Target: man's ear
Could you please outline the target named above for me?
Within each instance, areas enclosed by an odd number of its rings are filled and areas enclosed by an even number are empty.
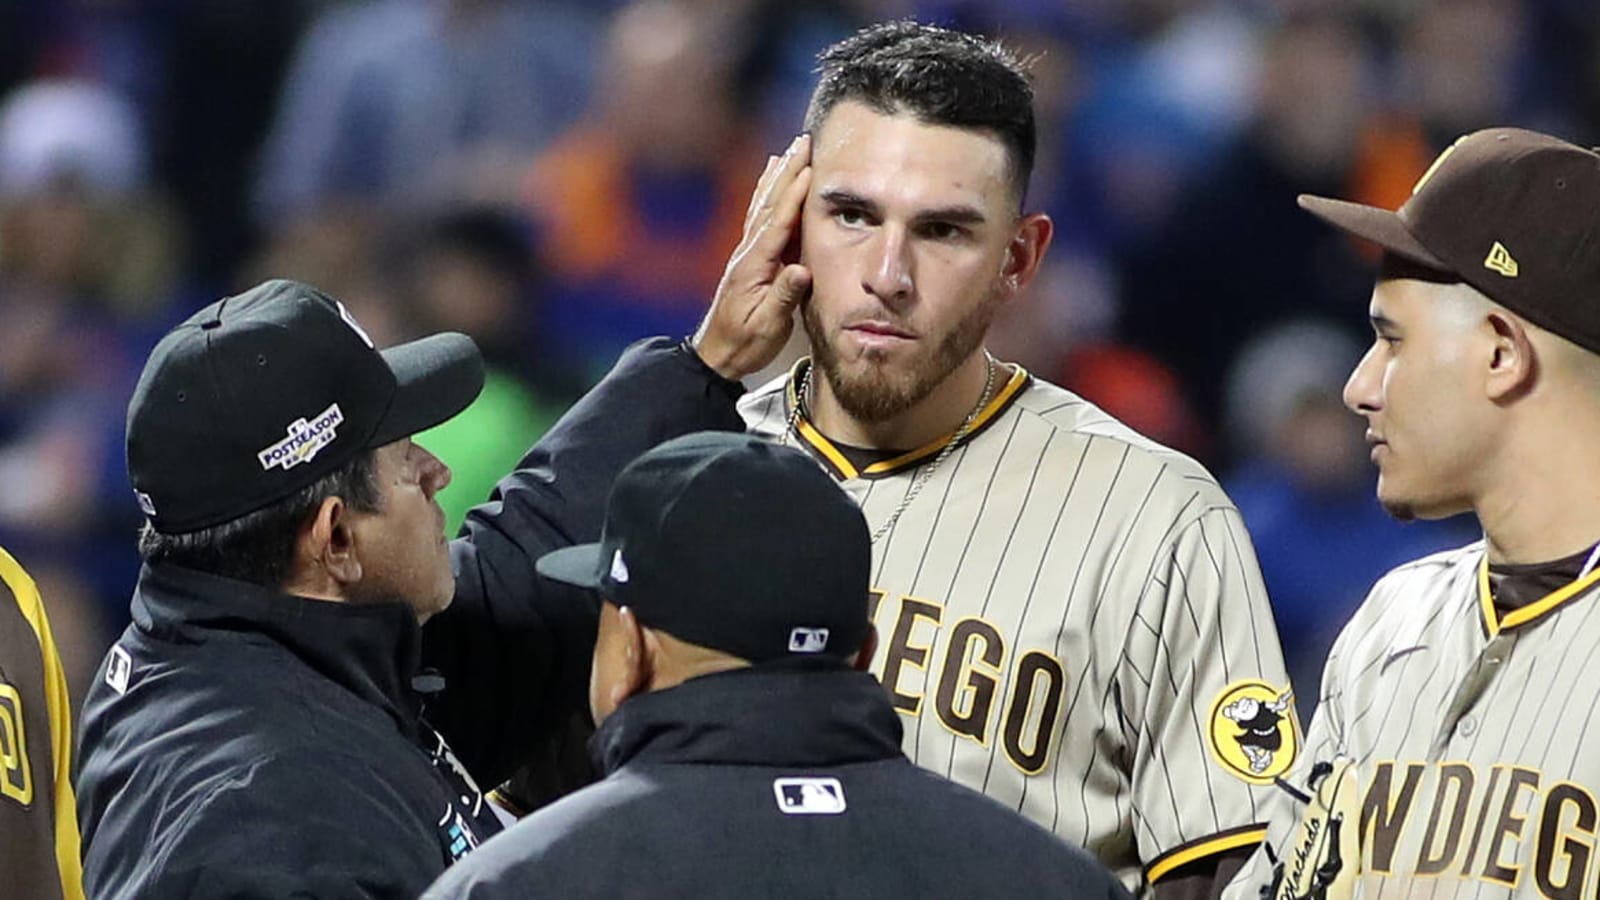
[[[323,499],[312,517],[300,530],[296,545],[297,554],[296,569],[312,589],[320,593],[332,593],[342,599],[348,592],[348,587],[360,581],[363,571],[351,525],[351,509],[341,497],[331,496]]]
[[[860,648],[852,661],[852,666],[858,671],[864,672],[868,670],[877,649],[879,640],[878,632],[874,624],[869,623],[868,631],[864,637]]]
[[[1538,371],[1537,359],[1532,341],[1524,324],[1515,316],[1499,310],[1492,310],[1485,314],[1484,324],[1490,336],[1488,367],[1486,374],[1485,388],[1488,398],[1495,402],[1505,402],[1526,394],[1534,385]]]
[[[618,609],[618,621],[620,632],[622,659],[621,676],[609,688],[609,699],[614,710],[632,696],[648,691],[654,668],[654,657],[649,646],[653,635],[643,627],[630,607],[623,606]]]
[[[1023,216],[1019,221],[1014,235],[1008,245],[1000,276],[1003,290],[1002,299],[1009,300],[1013,298],[1028,286],[1036,276],[1043,258],[1053,238],[1053,223],[1047,214],[1031,213]]]

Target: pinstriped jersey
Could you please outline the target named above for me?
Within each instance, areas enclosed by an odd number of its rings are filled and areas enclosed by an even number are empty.
[[[914,761],[1003,802],[1073,843],[1088,847],[1133,890],[1141,890],[1184,863],[1260,840],[1271,777],[1287,768],[1299,740],[1277,637],[1251,545],[1236,510],[1212,477],[1190,458],[1149,441],[1073,394],[1017,370],[975,418],[966,438],[936,463],[949,438],[859,468],[800,414],[790,430],[794,378],[782,378],[747,396],[741,406],[750,430],[805,447],[861,505],[873,532],[890,519],[920,479],[916,494],[873,548],[873,613],[881,640],[874,668],[905,721],[904,749]]]
[[[8,553],[0,549],[0,884],[29,898],[81,900],[83,894],[76,815],[70,780],[70,709],[63,671],[35,583]]]
[[[1398,567],[1379,581],[1339,636],[1326,664],[1320,699],[1299,770],[1342,752],[1356,761],[1362,800],[1360,826],[1363,898],[1594,898],[1600,877],[1596,845],[1600,814],[1600,571],[1592,572],[1521,608],[1500,613],[1492,602],[1482,541]],[[1257,900],[1256,887],[1270,878],[1270,862],[1259,852],[1230,888],[1230,896]],[[1288,804],[1271,816],[1270,845],[1283,848],[1299,818],[1298,808]]]

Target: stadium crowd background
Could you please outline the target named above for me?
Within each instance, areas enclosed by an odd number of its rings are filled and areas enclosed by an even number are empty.
[[[1397,206],[1435,154],[1462,132],[1500,123],[1536,127],[1587,145],[1600,130],[1600,8],[1585,0],[275,0],[12,0],[0,4],[0,540],[38,577],[77,696],[127,616],[139,515],[122,463],[123,412],[145,354],[164,330],[210,300],[272,275],[304,279],[343,299],[380,344],[447,327],[474,335],[492,366],[488,389],[467,415],[424,439],[457,470],[446,504],[453,521],[634,337],[691,332],[719,276],[766,153],[779,152],[800,122],[816,50],[866,22],[905,14],[994,34],[1035,56],[1042,147],[1029,202],[1057,220],[1046,274],[997,328],[994,351],[1091,398],[1142,431],[1198,456],[1224,479],[1256,539],[1305,718],[1329,641],[1377,575],[1398,562],[1477,536],[1471,521],[1397,526],[1375,504],[1361,425],[1338,401],[1344,377],[1366,345],[1364,251],[1297,210],[1294,196],[1305,191]]]

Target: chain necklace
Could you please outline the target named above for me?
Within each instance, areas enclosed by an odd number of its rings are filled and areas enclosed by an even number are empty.
[[[986,379],[979,400],[932,461],[918,470],[904,496],[885,522],[872,533],[870,543],[875,544],[894,527],[900,517],[934,473],[966,438],[982,410],[988,405],[994,385],[996,370],[1002,366],[985,349]],[[806,399],[810,393],[814,363],[808,362],[797,390],[795,401],[790,411],[780,443],[787,446],[790,433],[798,435],[798,422]]]

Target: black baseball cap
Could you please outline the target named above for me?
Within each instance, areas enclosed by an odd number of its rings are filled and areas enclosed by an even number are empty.
[[[609,497],[601,541],[548,553],[537,561],[537,570],[546,577],[599,591],[610,602],[633,609],[641,623],[689,642],[755,662],[801,656],[846,659],[860,649],[869,629],[870,538],[861,511],[820,467],[802,452],[744,434],[703,431],[671,440],[640,456],[619,473]]]
[[[1464,281],[1500,304],[1544,328],[1600,354],[1600,154],[1541,133],[1512,128],[1496,128],[1465,134],[1439,156],[1419,181],[1410,198],[1396,211],[1311,195],[1300,195],[1298,204],[1320,218],[1403,259]]]
[[[145,365],[128,410],[126,444],[130,481],[153,528],[164,533],[185,533],[230,521],[287,497],[353,461],[360,452],[387,444],[447,420],[470,404],[484,385],[483,359],[469,336],[445,332],[379,351],[342,304],[306,284],[276,279],[206,306],[162,338]]]

